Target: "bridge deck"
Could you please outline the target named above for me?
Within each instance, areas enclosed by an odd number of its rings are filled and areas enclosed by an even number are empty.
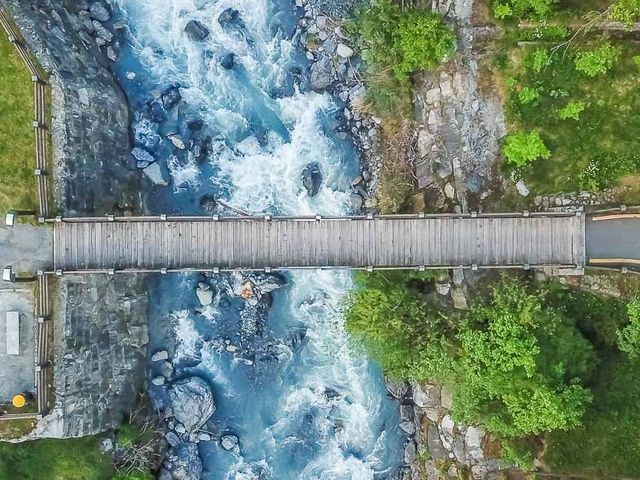
[[[572,266],[584,264],[584,217],[580,215],[533,215],[526,217],[520,216],[443,216],[423,218],[392,217],[329,219],[220,219],[147,219],[85,219],[65,220],[54,224],[54,268],[66,272],[109,269],[148,271],[197,269],[208,270],[320,267],[345,267],[366,268],[477,265],[481,267],[491,266],[554,265]]]

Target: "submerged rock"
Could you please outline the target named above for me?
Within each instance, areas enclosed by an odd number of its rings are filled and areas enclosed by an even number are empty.
[[[239,440],[237,436],[232,434],[226,434],[222,436],[220,440],[220,444],[223,449],[227,451],[233,450],[238,444]]]
[[[323,180],[323,176],[319,164],[314,162],[309,164],[303,169],[302,174],[302,182],[304,187],[307,191],[310,197],[314,197],[318,193]]]
[[[168,458],[171,462],[171,467],[167,469],[171,474],[171,480],[201,480],[203,469],[202,461],[199,455],[198,447],[195,443],[184,442],[177,447]]]
[[[197,117],[193,116],[195,117],[189,117],[186,121],[186,125],[189,130],[196,131],[200,131],[204,126],[204,122],[201,118]]]
[[[103,4],[99,2],[94,2],[89,8],[90,13],[92,18],[100,22],[107,22],[111,17],[111,13]]]
[[[162,104],[165,109],[170,109],[176,105],[182,98],[180,92],[179,86],[173,86],[170,87],[162,93],[161,98]]]
[[[238,10],[231,8],[227,8],[219,15],[218,20],[219,24],[223,27],[234,26],[244,27],[245,26],[244,22],[241,18]]]
[[[151,360],[153,362],[165,361],[168,360],[169,356],[168,352],[165,350],[161,350],[156,352],[152,355]]]
[[[228,53],[223,56],[220,61],[220,64],[224,69],[229,70],[236,66],[236,55],[233,53]]]
[[[211,305],[213,301],[213,292],[208,285],[204,283],[200,283],[196,290],[196,294],[201,305],[206,306]]]
[[[166,177],[160,165],[156,161],[142,170],[144,174],[150,181],[156,185],[161,186],[165,186],[169,185],[169,181]]]
[[[201,428],[208,420],[216,409],[212,391],[208,383],[203,379],[199,377],[190,377],[185,379],[174,382],[170,387],[168,392],[175,419],[184,425],[188,432],[193,432]]]
[[[204,24],[197,20],[190,20],[185,27],[185,31],[190,39],[194,41],[204,41],[208,37],[210,33],[208,28]]]
[[[199,204],[202,209],[210,213],[215,211],[217,207],[217,203],[214,196],[206,195],[200,198]]]
[[[135,161],[137,168],[143,169],[147,167],[156,161],[153,155],[144,149],[139,147],[134,147],[131,152],[132,157]]]

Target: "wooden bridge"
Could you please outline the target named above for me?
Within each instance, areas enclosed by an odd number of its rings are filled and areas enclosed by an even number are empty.
[[[525,213],[515,214],[480,214],[329,217],[116,217],[52,219],[54,226],[54,269],[57,274],[80,273],[157,272],[165,273],[179,271],[278,270],[304,268],[404,269],[454,268],[529,268],[554,266],[581,269],[585,263],[585,222],[583,213]]]

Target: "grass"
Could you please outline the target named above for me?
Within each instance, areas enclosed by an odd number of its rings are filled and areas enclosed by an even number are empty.
[[[33,116],[33,89],[28,72],[4,33],[0,33],[0,87],[3,97],[0,107],[0,214],[12,208],[21,209],[35,209],[37,196],[33,171],[35,167],[34,157],[35,153],[35,138],[32,126]]]
[[[622,57],[612,70],[603,75],[590,78],[575,71],[574,64],[575,53],[580,48],[589,48],[591,44],[573,45],[568,51],[559,50],[553,56],[550,64],[537,73],[526,64],[535,49],[545,46],[512,47],[508,56],[499,59],[497,66],[507,86],[506,114],[511,131],[538,131],[552,153],[550,160],[537,160],[530,166],[518,172],[535,193],[550,193],[562,191],[595,190],[618,185],[624,177],[629,177],[640,171],[640,116],[636,115],[640,107],[640,92],[639,69],[632,59],[640,50],[636,43],[618,43],[623,49]],[[558,114],[570,101],[581,102],[586,106],[577,120],[571,118],[562,120]],[[523,88],[535,89],[540,97],[531,103],[523,104],[519,95]]]
[[[96,437],[62,440],[39,440],[31,442],[18,444],[6,444],[0,443],[0,478],[7,479],[34,480],[110,480],[114,475],[111,456],[100,453],[99,446],[100,439]]]

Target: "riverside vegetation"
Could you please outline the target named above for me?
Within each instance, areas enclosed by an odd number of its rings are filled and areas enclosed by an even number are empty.
[[[358,276],[359,288],[349,296],[346,312],[347,329],[381,364],[392,377],[436,381],[449,387],[453,393],[453,418],[466,424],[481,425],[501,444],[503,456],[525,469],[532,468],[534,458],[540,457],[550,470],[562,473],[587,473],[597,475],[638,476],[640,468],[636,461],[640,452],[640,429],[637,422],[640,412],[640,301],[617,298],[606,298],[551,282],[539,284],[526,277],[505,277],[477,288],[475,301],[468,311],[456,312],[436,300],[430,275],[411,273],[376,273]]]

